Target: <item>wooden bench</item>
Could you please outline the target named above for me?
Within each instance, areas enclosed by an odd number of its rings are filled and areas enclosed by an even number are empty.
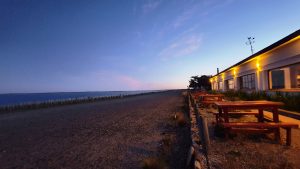
[[[276,131],[279,131],[279,128],[282,128],[286,130],[286,145],[291,145],[291,129],[294,128],[298,128],[298,126],[297,124],[289,123],[285,123],[279,122],[281,123],[270,122],[266,123],[250,122],[245,122],[241,123],[220,123],[220,125],[224,127],[226,129],[228,129],[234,132],[244,131],[255,132],[255,131],[262,132],[268,132],[268,130],[273,129],[274,132],[275,130],[275,136],[278,141],[279,141],[280,137],[279,133]]]
[[[201,103],[204,107],[208,107],[210,105],[214,105],[212,104],[218,100],[206,100],[204,101],[200,101],[200,105]]]
[[[229,117],[230,116],[245,115],[253,115],[257,117],[258,119],[258,112],[228,112]],[[219,123],[220,121],[220,116],[218,112],[213,112],[213,115],[215,115],[216,121],[216,123]]]
[[[198,98],[203,95],[207,95],[207,93],[205,92],[198,92],[196,93],[191,93],[192,98],[198,100],[196,99],[200,99]]]
[[[192,94],[192,98],[194,99],[196,103],[200,103],[200,106],[206,106],[211,105],[215,102],[218,101],[222,101],[224,96],[221,94],[209,94],[205,93],[207,94]]]

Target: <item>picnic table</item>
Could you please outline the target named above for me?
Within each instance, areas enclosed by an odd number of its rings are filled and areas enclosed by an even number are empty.
[[[224,97],[224,95],[220,94],[204,94],[200,95],[197,95],[200,97],[201,101],[214,101],[214,102],[218,101],[222,101],[222,100]]]
[[[289,145],[291,144],[291,128],[298,128],[297,124],[279,122],[278,108],[284,104],[280,102],[266,101],[224,101],[220,102],[214,102],[218,109],[218,113],[216,117],[217,124],[223,126],[224,128],[234,132],[265,132],[274,131],[276,141],[280,141],[280,128],[286,129],[286,144]],[[229,116],[233,110],[246,110],[244,109],[259,110],[256,114],[258,118],[258,122],[229,122]],[[263,114],[266,109],[270,111],[273,115],[272,122],[264,122],[264,114]],[[239,112],[234,111],[234,114],[238,114]],[[225,136],[228,137],[228,133],[227,131]],[[241,111],[240,114],[244,114]]]
[[[228,114],[229,110],[234,110],[239,109],[237,110],[246,109],[257,109],[258,111],[258,116],[259,122],[263,122],[264,117],[263,112],[264,109],[272,110],[271,111],[273,114],[273,121],[275,122],[279,122],[278,109],[279,107],[283,105],[284,104],[280,102],[266,101],[223,101],[221,102],[214,102],[218,109],[220,118],[221,117],[224,117],[224,121],[227,122],[229,122]]]
[[[195,92],[191,93],[194,98],[197,98],[201,95],[205,95],[209,93],[205,92],[201,91],[202,92]]]
[[[221,102],[223,100],[224,96],[225,95],[219,94],[201,94],[203,95],[198,95],[198,98],[201,104],[204,104],[202,105],[206,106],[210,105],[216,102]]]

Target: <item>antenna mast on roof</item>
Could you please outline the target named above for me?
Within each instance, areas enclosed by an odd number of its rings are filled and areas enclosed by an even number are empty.
[[[250,45],[251,49],[251,53],[253,54],[254,53],[253,50],[253,46],[251,45],[255,42],[254,39],[256,38],[252,37],[248,37],[247,39],[249,40],[246,42],[246,45]]]

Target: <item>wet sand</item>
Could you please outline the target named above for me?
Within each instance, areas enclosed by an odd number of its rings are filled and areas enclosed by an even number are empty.
[[[142,160],[147,157],[156,155],[162,138],[162,133],[166,132],[166,127],[172,116],[176,111],[181,111],[184,101],[181,91],[170,91],[168,92],[151,94],[84,104],[72,105],[20,112],[16,112],[0,114],[0,168],[4,169],[11,168],[106,168],[140,168]],[[177,155],[176,160],[171,165],[180,167],[186,162]]]

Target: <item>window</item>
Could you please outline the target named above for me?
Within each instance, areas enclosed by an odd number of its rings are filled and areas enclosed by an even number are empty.
[[[255,74],[250,74],[248,75],[247,75],[239,77],[240,87],[240,89],[255,89]]]
[[[270,72],[271,78],[271,84],[270,82],[271,89],[280,89],[285,88],[285,77],[284,70],[280,70],[282,69],[278,70],[273,70]]]
[[[213,84],[213,90],[218,90],[218,84],[219,83],[215,82]]]
[[[223,82],[219,82],[218,85],[218,89],[221,90],[223,89]]]
[[[298,72],[297,79],[297,88],[300,88],[300,72]]]
[[[271,70],[269,72],[269,88],[272,89],[291,89],[300,88],[300,76],[299,78],[300,72],[300,63],[296,64],[280,68]]]
[[[226,87],[226,89],[230,90],[234,89],[234,80],[232,79],[227,80],[225,81]]]
[[[290,66],[290,72],[291,88],[300,88],[300,63]]]

